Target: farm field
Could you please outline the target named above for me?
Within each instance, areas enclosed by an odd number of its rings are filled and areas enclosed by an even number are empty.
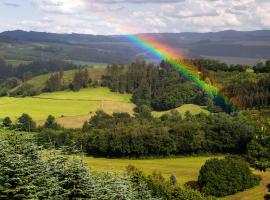
[[[85,156],[81,157],[77,156],[70,156],[73,158],[81,158],[88,167],[92,170],[98,172],[104,171],[123,172],[127,165],[133,165],[147,174],[150,174],[154,171],[161,172],[167,179],[172,174],[176,176],[179,184],[183,186],[186,182],[191,181],[196,181],[198,177],[200,168],[204,164],[206,160],[213,158],[221,158],[224,156],[220,156],[205,156],[183,157],[175,158],[153,159],[138,160],[122,159],[94,158],[95,157]],[[270,183],[270,172],[262,173],[264,172],[255,171],[255,173],[262,176],[262,180],[260,185],[255,187],[224,198],[219,198],[222,200],[262,200],[267,191],[266,185]]]
[[[81,91],[77,92],[68,91],[51,93],[45,93],[39,96],[31,97],[20,98],[16,98],[6,97],[0,98],[0,118],[3,118],[7,116],[11,117],[12,120],[16,120],[22,113],[26,113],[30,115],[36,121],[40,124],[44,122],[48,115],[52,115],[56,117],[59,123],[67,127],[74,128],[81,127],[84,122],[90,118],[90,115],[94,113],[97,109],[102,109],[106,112],[110,113],[117,112],[127,112],[132,114],[134,106],[130,101],[131,95],[125,94],[121,94],[113,93],[107,88],[90,88],[86,89],[82,89]]]
[[[179,107],[174,110],[176,110],[182,115],[180,116],[184,116],[184,114],[188,111],[193,115],[194,115],[198,114],[202,112],[202,113],[209,114],[209,111],[208,111],[202,107],[194,104],[186,104],[184,105]],[[163,111],[157,112],[159,111],[156,111],[152,112],[153,116],[158,117],[159,117],[165,114],[171,112],[169,111]]]

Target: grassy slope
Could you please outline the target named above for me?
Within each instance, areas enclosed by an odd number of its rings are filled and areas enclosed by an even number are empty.
[[[151,174],[155,170],[162,173],[167,179],[172,174],[176,176],[179,184],[183,185],[189,181],[196,181],[199,174],[200,167],[205,163],[205,161],[211,158],[221,157],[223,156],[209,156],[187,157],[176,158],[154,159],[136,160],[120,159],[96,158],[85,156],[87,157],[82,157],[84,162],[94,171],[111,171],[122,172],[129,165],[133,165],[142,170],[147,174]]]
[[[175,109],[183,116],[184,116],[184,114],[188,111],[193,115],[194,115],[198,114],[202,112],[207,114],[210,112],[206,110],[202,107],[194,104],[186,104],[182,106]],[[169,111],[165,111],[159,112],[156,111],[152,112],[153,116],[158,117],[159,117],[165,114],[171,112]]]
[[[46,82],[49,78],[51,74],[51,73],[47,74],[46,74],[34,77],[33,79],[28,81],[28,83],[32,84],[37,90],[42,91],[42,90],[44,87]],[[101,77],[104,73],[104,67],[96,67],[94,68],[88,68],[90,78],[94,81],[97,81],[101,79]],[[73,79],[74,73],[77,71],[75,70],[64,71],[63,82],[64,85],[69,85],[69,83],[71,83]]]
[[[4,117],[9,116],[14,120],[23,113],[27,113],[31,115],[33,119],[41,123],[46,119],[49,114],[53,115],[58,118],[59,122],[67,127],[75,127],[73,128],[81,127],[84,121],[88,120],[91,114],[95,112],[98,109],[102,109],[109,113],[122,111],[132,113],[134,106],[130,101],[131,96],[127,94],[119,94],[110,92],[108,88],[87,88],[89,89],[84,89],[79,92],[73,92],[69,91],[50,93],[45,93],[39,96],[34,97],[18,98],[10,98],[8,97],[0,98],[0,118]]]

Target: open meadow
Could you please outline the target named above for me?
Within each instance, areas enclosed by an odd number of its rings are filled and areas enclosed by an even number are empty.
[[[131,95],[125,94],[119,94],[111,92],[108,88],[90,88],[84,89],[78,92],[66,91],[50,93],[44,93],[38,96],[32,97],[19,98],[7,97],[0,98],[0,118],[3,118],[7,116],[11,117],[12,120],[16,120],[22,113],[26,113],[30,115],[33,119],[39,123],[43,123],[48,115],[53,115],[58,119],[59,123],[67,127],[76,128],[81,127],[84,122],[89,119],[91,114],[94,114],[97,109],[102,109],[106,112],[110,113],[117,112],[127,112],[132,114],[134,106],[130,101]]]
[[[161,172],[165,178],[169,178],[171,175],[175,175],[179,184],[183,186],[186,182],[191,181],[196,181],[198,177],[201,166],[205,163],[206,160],[213,158],[221,158],[224,156],[198,156],[173,158],[155,159],[141,159],[137,160],[127,159],[119,159],[97,158],[86,156],[80,157],[89,168],[94,171],[99,172],[104,171],[123,172],[128,165],[132,165],[143,171],[147,174],[150,174],[154,171]],[[261,175],[262,179],[260,185],[255,187],[221,199],[224,200],[262,200],[267,192],[267,185],[270,181],[270,172],[263,173],[265,172],[253,171],[257,174]],[[78,158],[78,156],[70,156],[73,158]]]

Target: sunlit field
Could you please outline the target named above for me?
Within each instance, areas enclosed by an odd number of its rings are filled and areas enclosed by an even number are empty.
[[[33,119],[39,123],[41,123],[46,119],[48,115],[52,115],[56,117],[62,125],[66,125],[68,127],[75,127],[73,128],[81,127],[84,122],[89,119],[91,114],[94,114],[97,109],[102,109],[106,112],[110,113],[117,112],[127,112],[132,114],[134,106],[130,101],[131,95],[125,94],[121,94],[113,93],[107,88],[89,88],[87,89],[82,89],[81,91],[77,92],[68,91],[51,93],[45,93],[39,96],[31,97],[20,98],[16,98],[6,97],[0,98],[0,118],[3,118],[7,116],[11,117],[12,120],[16,120],[22,113],[26,113],[30,115]],[[64,120],[67,119],[67,122]]]

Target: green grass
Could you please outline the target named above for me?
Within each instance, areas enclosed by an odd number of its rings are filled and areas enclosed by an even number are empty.
[[[6,97],[0,98],[0,118],[3,118],[7,116],[11,117],[12,120],[16,120],[22,113],[27,113],[32,116],[33,119],[41,123],[46,119],[48,115],[52,115],[59,119],[60,123],[68,127],[72,127],[76,128],[81,126],[83,122],[89,119],[92,112],[93,113],[99,109],[103,109],[104,111],[109,113],[118,112],[128,112],[132,114],[134,106],[130,101],[131,95],[125,94],[119,94],[111,92],[108,88],[88,88],[77,92],[68,91],[51,93],[45,93],[35,97],[15,98],[10,97]]]
[[[147,174],[151,174],[154,171],[161,172],[167,179],[172,174],[176,176],[179,184],[183,185],[189,181],[196,181],[198,177],[200,168],[205,162],[207,160],[211,158],[220,158],[224,156],[201,156],[187,157],[175,158],[153,159],[141,160],[119,159],[97,158],[86,156],[82,158],[83,160],[90,169],[97,172],[104,171],[108,171],[123,172],[128,165],[133,165]]]
[[[48,80],[51,75],[51,73],[46,74],[37,76],[27,82],[31,84],[32,84],[36,90],[41,91],[44,89],[46,81]],[[104,68],[96,67],[92,68],[88,68],[90,78],[94,81],[99,81],[104,73]],[[63,84],[67,86],[72,82],[74,74],[75,74],[76,70],[69,70],[64,72],[63,80]]]
[[[175,109],[176,110],[180,113],[181,116],[185,116],[183,115],[188,111],[193,115],[199,114],[200,113],[204,113],[209,114],[209,111],[208,111],[202,107],[194,104],[186,104],[182,106]],[[169,111],[165,111],[159,112],[156,111],[152,112],[153,116],[157,117],[161,117],[161,116],[170,112],[170,109]]]

